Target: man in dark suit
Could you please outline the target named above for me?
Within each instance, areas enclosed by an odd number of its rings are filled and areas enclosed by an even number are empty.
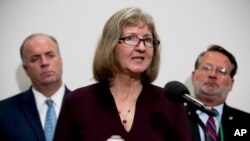
[[[44,130],[45,126],[50,125],[45,123],[48,117],[46,117],[49,106],[46,105],[45,101],[49,99],[52,103],[53,110],[55,122],[58,115],[64,98],[66,94],[70,92],[70,91],[62,81],[62,59],[60,53],[58,44],[56,39],[52,36],[45,34],[37,33],[29,36],[25,39],[20,49],[20,53],[23,65],[24,70],[30,79],[32,83],[31,87],[26,91],[1,101],[0,104],[0,141],[48,141],[47,137]],[[53,129],[51,129],[50,138],[53,139]]]
[[[209,118],[208,114],[198,110],[194,106],[190,105],[186,106],[189,118],[193,141],[212,141],[212,136],[218,141],[234,141],[238,140],[242,141],[249,140],[250,128],[250,114],[246,112],[228,106],[225,102],[229,92],[231,91],[234,83],[234,76],[237,71],[237,63],[235,58],[232,54],[222,47],[217,45],[212,45],[205,51],[200,54],[197,59],[195,63],[195,69],[192,73],[192,82],[194,89],[194,94],[197,99],[202,102],[206,105],[213,108],[217,111],[217,115],[211,118],[215,120],[215,131],[218,135],[210,135],[211,127],[207,127],[206,125]],[[212,122],[210,120],[210,126]]]

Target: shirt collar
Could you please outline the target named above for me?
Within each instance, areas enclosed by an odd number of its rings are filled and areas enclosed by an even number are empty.
[[[214,106],[213,108],[217,111],[220,117],[222,116],[223,106],[224,108],[224,103],[222,103],[222,104]]]
[[[222,111],[224,106],[224,103],[217,105],[213,107],[212,108],[216,110],[218,112],[220,116],[222,115]],[[206,114],[206,113],[199,110],[198,110],[195,112],[199,115],[204,114]]]
[[[209,115],[206,113],[199,110],[196,111],[196,112],[203,122],[206,123],[207,120]],[[217,105],[213,107],[211,108],[213,108],[217,111],[219,115],[216,117],[219,117],[220,120],[221,118],[224,105],[224,103]]]
[[[52,96],[50,99],[52,99],[54,103],[54,106],[59,107],[57,108],[61,107],[62,102],[64,95],[65,91],[65,87],[63,84]],[[33,87],[32,88],[32,92],[33,92],[36,103],[37,108],[38,107],[41,107],[48,98],[46,97],[40,92]]]

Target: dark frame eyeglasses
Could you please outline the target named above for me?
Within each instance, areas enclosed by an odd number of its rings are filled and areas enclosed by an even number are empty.
[[[122,37],[118,40],[122,40],[124,44],[132,46],[138,46],[142,40],[143,43],[146,47],[155,48],[159,46],[160,42],[160,41],[157,40],[152,38],[146,38],[142,39],[135,36],[125,36],[127,37]]]

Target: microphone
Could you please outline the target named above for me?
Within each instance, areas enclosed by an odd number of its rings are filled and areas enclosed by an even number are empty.
[[[190,97],[190,93],[186,86],[180,82],[176,81],[171,81],[166,84],[164,88],[164,92],[165,96],[169,98],[172,101],[178,103],[182,103],[186,102],[190,104],[195,108],[207,113],[208,115],[215,116],[217,115],[217,112],[211,107],[207,106],[203,103],[191,96]]]
[[[122,136],[116,135],[112,135],[111,137],[106,140],[107,141],[126,141],[120,137]]]

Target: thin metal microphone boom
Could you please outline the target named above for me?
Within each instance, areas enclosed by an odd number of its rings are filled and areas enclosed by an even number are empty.
[[[207,106],[203,103],[199,101],[193,97],[187,94],[185,94],[181,96],[187,101],[185,102],[187,102],[192,104],[196,106],[196,108],[202,111],[207,113],[208,114],[212,116],[216,116],[217,114],[217,112],[215,110],[214,111],[212,107]]]
[[[164,94],[171,100],[178,103],[182,103],[186,102],[191,105],[192,105],[193,108],[198,109],[212,116],[216,116],[218,115],[217,111],[216,111],[212,108],[208,106],[207,106],[203,103],[193,97],[189,95],[190,93],[186,86],[180,82],[176,81],[171,81],[166,84],[164,88]]]

